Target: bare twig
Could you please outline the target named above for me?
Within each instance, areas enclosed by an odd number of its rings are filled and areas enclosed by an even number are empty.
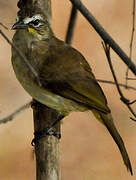
[[[0,120],[0,124],[6,123],[12,120],[13,120],[13,118],[21,113],[21,112],[30,107],[31,103],[31,102],[28,103],[22,106],[18,109],[12,113],[8,116]],[[106,80],[97,79],[98,82],[103,83],[114,85],[115,85],[115,82]],[[127,86],[127,89],[136,90],[136,88],[132,86]],[[118,83],[119,86],[122,87],[126,88],[126,85],[121,83]],[[136,102],[136,100],[133,101],[128,104],[132,104]]]
[[[8,29],[4,24],[0,22],[0,24],[4,29],[8,30]]]
[[[83,15],[89,22],[94,28],[96,31],[104,41],[105,42],[110,45],[110,46],[118,55],[129,68],[136,76],[136,66],[126,54],[120,47],[111,37],[98,22],[94,17],[84,5],[80,0],[70,0],[75,6]]]
[[[132,25],[132,30],[130,44],[130,49],[129,56],[131,60],[132,58],[133,44],[134,40],[135,26],[135,0],[133,0],[133,9],[132,16],[133,14]],[[129,68],[127,68],[126,73],[126,87],[128,84],[128,80],[132,80],[133,79],[129,78],[128,77]]]
[[[115,83],[118,91],[119,92],[121,101],[126,105],[135,118],[136,118],[136,114],[133,109],[132,109],[130,105],[134,103],[135,102],[136,102],[136,101],[131,102],[130,101],[129,99],[125,98],[125,97],[122,92],[119,86],[119,84],[115,74],[111,60],[110,51],[110,47],[107,43],[103,42],[105,43],[102,43],[106,56],[111,70]],[[136,119],[132,118],[130,119],[134,120]]]
[[[136,99],[131,102],[129,102],[129,104],[133,104],[136,103]]]
[[[98,82],[103,83],[116,85],[115,82],[106,80],[97,79]],[[136,88],[132,86],[127,86],[127,90],[128,89],[136,90]],[[126,85],[121,83],[118,83],[119,86],[122,87],[126,88]]]
[[[0,124],[6,123],[12,120],[19,114],[25,110],[30,107],[31,103],[32,102],[28,102],[28,103],[22,106],[14,112],[8,116],[0,120]]]
[[[71,43],[73,37],[74,29],[76,21],[77,15],[77,10],[75,6],[73,4],[72,6],[71,13],[69,22],[67,31],[66,36],[65,42],[68,44],[72,44]]]
[[[127,78],[127,80],[136,80],[136,78]]]
[[[39,85],[40,87],[41,85],[41,81],[40,83],[39,77],[37,73],[33,67],[31,65],[22,52],[14,45],[2,31],[1,29],[0,32],[0,33],[7,42],[14,48],[17,53],[27,66],[34,75],[36,78],[37,82]]]
[[[0,124],[6,123],[12,120],[14,119],[12,118],[14,118],[26,109],[30,107],[31,103],[31,102],[28,103],[22,106],[18,109],[12,113],[8,116],[0,120]],[[115,82],[106,80],[97,79],[98,82],[103,83],[114,85],[115,85]],[[127,86],[127,89],[136,90],[136,88],[132,86]],[[124,84],[119,83],[119,86],[122,87],[126,88],[126,85]],[[132,104],[136,102],[136,100],[133,101],[129,103]]]
[[[133,14],[132,27],[132,31],[130,43],[130,51],[129,55],[130,59],[132,58],[132,54],[133,46],[134,39],[135,27],[135,0],[133,0],[133,9],[132,16]]]

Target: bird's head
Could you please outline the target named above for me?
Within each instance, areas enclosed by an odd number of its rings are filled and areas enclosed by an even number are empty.
[[[21,30],[23,29],[27,31],[31,34],[35,36],[35,37],[39,37],[40,39],[49,38],[49,37],[52,33],[50,26],[50,25],[44,16],[43,16],[39,14],[34,14],[36,15],[21,17],[22,16],[17,16],[16,21],[17,22],[13,25],[12,29],[15,30]]]

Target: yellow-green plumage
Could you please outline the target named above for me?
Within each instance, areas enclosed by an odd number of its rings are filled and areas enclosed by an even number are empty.
[[[73,111],[84,111],[91,110],[97,119],[104,124],[115,141],[118,146],[125,164],[128,170],[132,173],[132,169],[130,161],[125,147],[123,141],[118,132],[113,122],[109,107],[107,105],[107,101],[105,96],[101,88],[97,82],[88,63],[87,62],[80,52],[79,52],[70,46],[59,40],[54,36],[48,23],[43,21],[43,25],[33,30],[38,33],[33,33],[33,31],[28,31],[28,28],[24,29],[18,28],[13,38],[13,42],[24,54],[31,65],[36,71],[42,85],[41,87],[38,85],[35,77],[27,66],[18,55],[12,47],[12,62],[14,70],[18,79],[24,88],[33,98],[42,103],[60,112],[61,114],[66,115]]]

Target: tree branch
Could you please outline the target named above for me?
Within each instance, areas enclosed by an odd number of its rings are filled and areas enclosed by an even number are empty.
[[[1,21],[0,24],[4,29],[8,30],[7,26],[5,26]]]
[[[58,180],[60,176],[59,155],[59,145],[58,147],[59,140],[56,138],[52,136],[48,136],[41,138],[35,146],[36,159],[37,179],[38,180]],[[113,49],[122,59],[135,75],[136,75],[136,66],[132,63],[128,57],[116,43],[111,38],[102,27],[94,18],[86,8],[80,1],[81,0],[69,0],[74,4],[73,8],[77,7],[80,11],[88,20],[93,26],[105,42],[109,44]],[[49,108],[43,105],[38,102],[37,101],[33,107],[34,121],[34,128],[36,132],[41,131],[45,129],[51,125],[58,116],[58,114],[56,111]],[[12,42],[8,40],[4,33],[0,30],[0,34],[6,39],[9,44],[15,48],[18,54],[23,61],[26,62],[24,55],[16,48]],[[32,72],[38,80],[40,86],[40,82],[37,75],[30,65],[30,68],[28,64],[28,66]],[[58,124],[56,128],[55,126],[56,131],[60,131],[60,124]],[[69,44],[71,41],[72,35],[70,35],[70,37]],[[74,30],[70,29],[72,30],[70,34],[74,33],[72,31]],[[51,0],[45,0],[49,2]],[[30,0],[29,3],[31,2]]]
[[[22,106],[18,109],[8,116],[0,120],[0,124],[6,123],[12,120],[19,114],[25,110],[30,107],[31,103],[32,102],[28,102],[28,103]]]
[[[36,180],[60,180],[60,160],[59,145],[59,141],[56,137],[52,136],[45,136],[38,140],[36,144],[35,145],[36,165]],[[33,108],[34,124],[34,128],[35,132],[41,132],[51,126],[51,124],[54,120],[58,118],[58,113],[54,110],[45,106],[40,103],[36,101],[35,100]],[[58,123],[54,128],[55,131],[60,132],[60,124]]]
[[[129,54],[130,60],[132,58],[133,44],[134,40],[135,26],[135,0],[133,0],[133,9],[132,18],[133,16],[132,25],[132,30],[130,44],[130,50]],[[128,83],[128,80],[131,80],[131,78],[128,78],[129,67],[128,69],[127,67],[126,74],[126,87]]]
[[[106,80],[97,79],[98,82],[103,83],[109,84],[116,85],[116,83],[112,81]],[[123,87],[127,89],[136,90],[136,88],[132,86],[127,86],[126,88],[126,84],[120,83],[117,84],[121,87]]]
[[[2,119],[0,119],[0,124],[6,123],[12,120],[18,115],[26,109],[29,108],[32,102],[28,102],[30,103],[27,103],[19,108],[8,116]],[[103,83],[114,85],[116,85],[115,82],[107,80],[97,79],[98,82]],[[126,88],[126,85],[121,83],[118,83],[119,86],[125,88],[132,90],[136,90],[136,88],[132,86],[127,86]],[[131,102],[129,103],[132,104],[136,102],[136,100],[135,100]]]
[[[80,0],[70,0],[73,4],[82,14],[89,22],[94,28],[96,31],[104,41],[106,43],[110,45],[110,46],[118,55],[128,67],[136,76],[136,66],[126,54],[120,47],[111,37],[104,29],[94,17],[84,5]]]
[[[129,55],[130,59],[132,58],[133,44],[134,40],[135,26],[135,9],[136,11],[135,6],[135,0],[133,0],[133,7],[132,18],[133,16],[132,21],[132,30],[130,44],[130,51]]]
[[[56,137],[52,136],[47,136],[47,135],[44,137],[39,139],[35,144],[36,166],[36,180],[60,180],[60,162],[59,145],[59,141]],[[34,134],[38,133],[36,132],[41,132],[50,127],[53,122],[58,118],[59,114],[56,110],[49,108],[35,100],[34,101],[33,105],[32,103],[34,122]],[[40,10],[42,14],[44,12],[51,26],[51,0],[38,0],[32,1],[34,0],[31,0],[27,1],[23,1],[26,3],[24,7],[22,7],[22,11],[25,6],[29,6],[34,8],[35,10],[38,9],[38,13]],[[60,133],[60,123],[59,123],[54,127],[54,131]]]
[[[125,97],[122,92],[119,86],[119,84],[115,74],[111,60],[110,51],[110,46],[106,43],[102,43],[106,56],[109,64],[109,66],[111,70],[115,83],[118,91],[120,95],[120,100],[127,106],[129,110],[133,115],[136,119],[136,114],[133,109],[132,109],[130,105],[134,103],[135,103],[135,99],[133,102],[129,102],[131,101]],[[130,117],[132,120],[136,121],[134,118]]]
[[[67,44],[71,44],[74,32],[75,25],[77,17],[77,9],[73,4],[72,6],[71,13],[69,22],[68,27],[66,34],[66,38],[65,41]]]
[[[1,29],[0,32],[0,33],[3,37],[14,49],[17,53],[21,59],[23,62],[24,60],[24,62],[32,73],[33,73],[36,78],[37,82],[39,85],[40,87],[41,85],[38,74],[37,73],[34,68],[33,68],[29,62],[30,61],[27,61],[26,57],[24,55],[18,48],[18,47],[15,46],[8,38],[2,31]]]

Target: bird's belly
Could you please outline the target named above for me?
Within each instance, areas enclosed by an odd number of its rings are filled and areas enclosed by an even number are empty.
[[[24,63],[19,57],[14,58],[13,56],[12,58],[12,62],[13,68],[15,72],[17,78],[23,87],[29,94],[31,96],[38,101],[47,106],[54,109],[63,114],[66,115],[73,111],[80,111],[82,112],[87,110],[88,109],[84,106],[69,99],[67,99],[58,95],[55,94],[44,88],[39,86],[34,79],[34,78],[36,79],[32,73]],[[16,59],[16,61],[13,60]]]

